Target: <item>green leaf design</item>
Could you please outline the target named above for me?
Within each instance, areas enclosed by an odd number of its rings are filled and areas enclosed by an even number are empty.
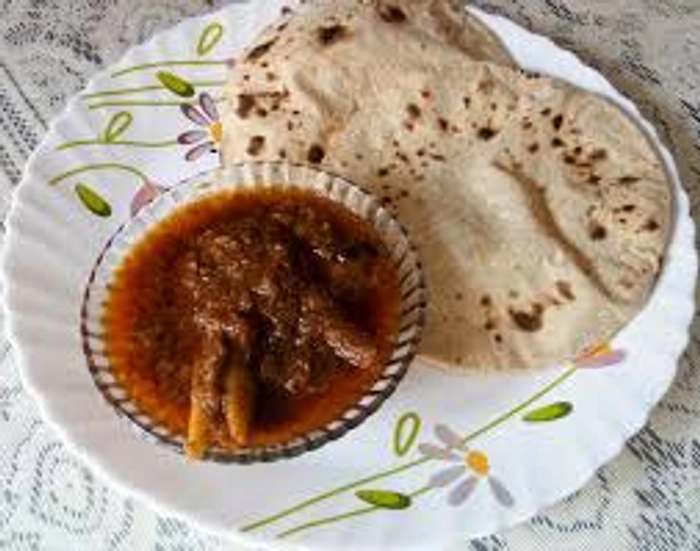
[[[195,95],[194,85],[173,73],[166,71],[160,71],[155,74],[158,79],[168,90],[181,97],[188,98]]]
[[[110,204],[95,191],[84,184],[78,183],[75,187],[75,191],[82,203],[89,211],[98,216],[103,217],[108,217],[111,215],[112,211]]]
[[[410,496],[398,492],[382,490],[358,490],[355,495],[362,501],[380,508],[394,510],[401,510],[410,507],[412,500]]]
[[[414,412],[408,412],[400,417],[395,427],[393,438],[393,446],[394,452],[397,456],[401,457],[407,454],[413,446],[419,434],[421,426],[421,420],[418,414]]]
[[[117,113],[112,117],[107,126],[104,133],[104,143],[113,143],[130,127],[133,121],[133,116],[128,111],[122,111]]]
[[[567,416],[573,411],[574,407],[570,402],[558,402],[539,408],[528,413],[523,418],[524,421],[533,423],[548,422],[558,420]]]
[[[197,52],[199,56],[205,56],[211,52],[222,38],[224,30],[223,26],[219,23],[212,23],[203,30],[197,46]]]

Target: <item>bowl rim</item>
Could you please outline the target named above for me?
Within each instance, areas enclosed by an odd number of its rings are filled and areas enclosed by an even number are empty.
[[[404,225],[374,194],[345,177],[316,166],[297,163],[269,161],[251,161],[231,164],[202,172],[173,184],[117,228],[108,239],[95,260],[85,284],[80,309],[80,335],[83,354],[93,382],[103,398],[111,407],[141,438],[184,455],[184,437],[159,424],[141,411],[129,397],[128,392],[111,372],[107,352],[95,350],[94,341],[106,338],[102,317],[107,301],[102,299],[94,308],[94,289],[106,258],[120,238],[136,224],[142,225],[137,238],[124,247],[116,264],[108,270],[109,277],[101,283],[107,292],[117,270],[128,252],[152,230],[179,211],[207,197],[243,190],[285,188],[311,191],[353,212],[371,224],[384,242],[386,237],[377,225],[377,217],[383,217],[387,228],[397,231],[404,250],[399,259],[392,253],[394,264],[400,272],[403,264],[408,263],[406,271],[400,278],[401,295],[399,324],[392,354],[371,387],[357,400],[345,408],[336,419],[283,443],[232,450],[210,447],[200,460],[224,464],[250,464],[267,463],[292,458],[317,449],[343,436],[363,423],[393,394],[416,356],[426,322],[427,290],[425,278],[418,251]],[[172,204],[164,207],[167,213],[145,225],[142,221],[184,189],[184,199],[175,198]],[[344,201],[352,193],[367,205],[368,215],[360,214]],[[296,170],[326,181],[323,187],[291,178]],[[284,181],[253,180],[258,176],[267,176],[271,171],[288,179]],[[96,321],[90,313],[91,305],[99,314]],[[206,186],[201,184],[214,178],[218,184]],[[339,199],[332,194],[337,187],[342,189]],[[96,323],[101,330],[96,332],[89,327]]]

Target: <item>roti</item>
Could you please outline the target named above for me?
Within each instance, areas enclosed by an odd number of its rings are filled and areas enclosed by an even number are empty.
[[[453,370],[545,367],[574,357],[611,338],[645,303],[660,270],[671,227],[671,189],[662,164],[646,136],[620,108],[605,99],[557,79],[529,74],[515,67],[500,43],[471,18],[463,16],[450,2],[420,1],[320,3],[268,31],[250,48],[230,74],[224,123],[223,155],[225,163],[278,160],[315,165],[346,177],[383,198],[407,227],[422,257],[430,297],[422,354],[434,364]]]

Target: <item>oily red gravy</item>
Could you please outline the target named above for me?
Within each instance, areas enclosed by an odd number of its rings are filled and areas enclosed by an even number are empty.
[[[368,390],[381,373],[393,347],[399,317],[400,295],[397,271],[385,247],[370,224],[343,207],[310,191],[270,189],[219,193],[180,210],[154,228],[127,257],[118,272],[108,300],[106,320],[108,351],[113,371],[138,407],[154,420],[185,437],[188,456],[198,459],[212,446],[226,449],[286,442],[334,420]]]

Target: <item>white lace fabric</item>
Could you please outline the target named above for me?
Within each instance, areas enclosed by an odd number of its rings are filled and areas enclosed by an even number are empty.
[[[695,323],[674,386],[654,412],[647,427],[579,493],[545,511],[526,524],[494,536],[460,544],[452,550],[622,550],[678,551],[700,548],[700,328]],[[11,349],[3,338],[0,342],[0,550],[46,550],[236,550],[234,544],[207,535],[186,524],[158,514],[145,505],[116,492],[64,448],[56,435],[43,423],[31,398],[23,391]],[[0,0],[0,221],[4,219],[24,163],[45,132],[48,122],[97,70],[116,60],[126,49],[187,16],[205,13],[223,5],[221,1],[113,0]],[[686,0],[478,0],[477,6],[509,17],[529,29],[552,37],[557,43],[578,53],[587,62],[604,73],[621,91],[637,102],[649,119],[653,121],[676,156],[694,208],[700,198],[700,1]]]

